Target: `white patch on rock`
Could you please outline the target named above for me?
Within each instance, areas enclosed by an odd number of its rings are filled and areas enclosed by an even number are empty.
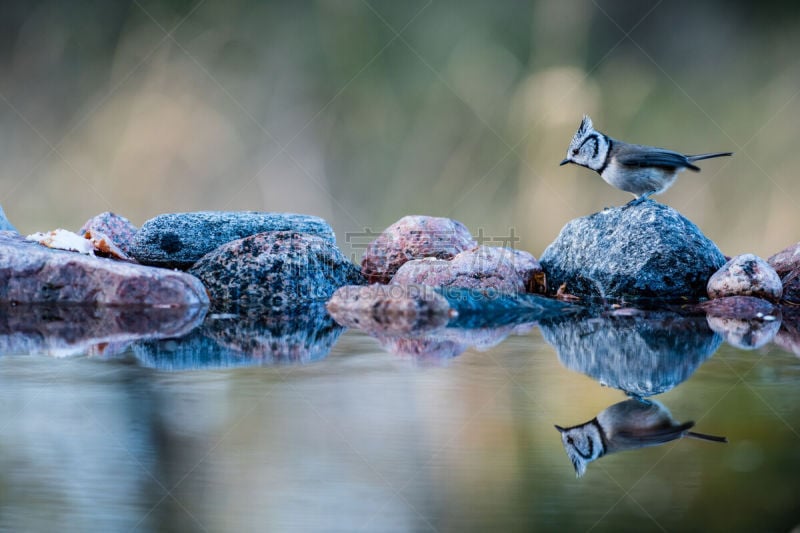
[[[92,242],[70,231],[60,228],[46,233],[42,232],[38,232],[27,236],[26,240],[37,242],[42,245],[51,248],[76,252],[87,255],[94,255],[95,247]]]

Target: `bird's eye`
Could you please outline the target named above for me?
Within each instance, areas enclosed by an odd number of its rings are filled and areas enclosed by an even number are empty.
[[[575,155],[577,155],[579,151],[576,147],[575,149],[572,150],[572,154]]]
[[[574,443],[574,441],[572,437],[568,437],[567,440],[568,444],[573,445]]]

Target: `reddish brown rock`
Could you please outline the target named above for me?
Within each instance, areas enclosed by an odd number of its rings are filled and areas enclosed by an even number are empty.
[[[259,233],[224,244],[198,261],[189,272],[199,278],[207,288],[215,305],[235,302],[244,307],[257,306],[280,309],[311,302],[327,300],[339,286],[363,284],[363,279],[357,267],[345,257],[329,239],[310,234],[282,231]]]
[[[104,212],[88,220],[77,233],[93,242],[97,250],[110,256],[126,260],[132,260],[130,256],[130,247],[137,228],[126,218],[110,212]]]
[[[445,326],[454,314],[446,299],[427,285],[387,285],[374,284],[367,286],[346,286],[337,290],[327,304],[328,311],[337,322],[347,327],[363,329],[368,332],[390,336],[434,330]]]
[[[401,266],[408,261],[430,257],[447,260],[451,259],[460,252],[478,247],[468,229],[460,222],[446,218],[423,216],[406,216],[390,226],[375,240],[369,244],[362,261],[362,272],[370,283],[388,283]]]
[[[729,345],[745,350],[752,350],[763,346],[774,339],[781,326],[781,310],[770,302],[750,296],[733,296],[706,301],[698,306],[707,313],[706,320],[711,329],[722,336]]]
[[[481,246],[476,249],[459,253],[451,261],[446,261],[429,258],[410,261],[401,266],[390,283],[400,285],[419,283],[437,287],[458,287],[470,289],[491,289],[505,293],[525,292],[526,284],[519,271],[525,274],[532,273],[534,258],[516,254],[509,249]]]
[[[44,247],[8,232],[2,232],[0,236],[0,302],[25,303],[59,302],[110,304],[135,304],[165,306],[208,305],[208,295],[199,280],[183,273],[114,261],[107,259]]]
[[[710,278],[707,285],[708,296],[713,299],[732,296],[752,296],[775,301],[780,300],[782,293],[781,279],[774,269],[764,260],[752,254],[745,254],[734,257],[715,273]]]
[[[783,294],[782,299],[786,302],[796,305],[800,305],[800,243],[797,243],[770,257],[767,261],[777,273],[780,276],[783,287]]]

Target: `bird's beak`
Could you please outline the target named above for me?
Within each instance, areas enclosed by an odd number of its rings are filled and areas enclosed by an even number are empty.
[[[558,425],[553,426],[560,432],[563,433],[565,430],[566,429]]]
[[[561,161],[559,165],[562,166],[570,162],[571,161],[567,158],[565,158],[565,159]]]

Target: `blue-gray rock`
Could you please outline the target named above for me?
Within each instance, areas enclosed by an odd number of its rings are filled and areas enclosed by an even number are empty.
[[[327,300],[340,286],[364,284],[360,269],[350,262],[330,240],[314,235],[292,232],[265,232],[227,243],[206,255],[191,268],[189,272],[200,279],[208,291],[215,306],[234,303],[243,307],[258,306],[280,309],[308,302]]]
[[[9,222],[1,206],[0,207],[0,231],[8,231],[17,232],[16,228]]]
[[[589,216],[570,221],[562,230],[558,237],[544,252],[540,261],[547,278],[548,291],[552,294],[559,292],[580,297],[618,299],[634,298],[697,299],[706,296],[706,285],[709,279],[726,261],[719,249],[690,221],[670,207],[650,201],[636,205],[611,208]]]
[[[674,312],[658,311],[624,310],[610,316],[585,315],[580,317],[569,317],[545,319],[540,322],[543,338],[556,349],[560,362],[569,369],[586,374],[604,385],[622,390],[633,396],[644,397],[666,392],[690,377],[700,365],[718,349],[722,342],[722,337],[710,329],[704,316],[684,316]]]
[[[208,315],[202,325],[184,337],[172,339],[136,342],[132,347],[133,353],[142,366],[164,370],[189,370],[232,367],[306,364],[321,360],[326,357],[344,329],[328,315],[322,301],[306,305],[284,309],[277,312],[270,309],[251,307],[241,312]]]
[[[335,244],[335,236],[331,227],[322,218],[301,214],[258,212],[194,212],[188,213],[163,214],[147,221],[136,234],[131,245],[130,254],[141,264],[170,268],[188,269],[202,257],[223,244],[256,234],[271,231],[290,231],[315,235],[331,244]]]
[[[0,302],[19,303],[90,303],[94,304],[174,306],[208,305],[209,299],[205,289],[198,279],[185,273],[133,264],[45,247],[35,242],[25,240],[22,236],[6,232],[0,232]]]

